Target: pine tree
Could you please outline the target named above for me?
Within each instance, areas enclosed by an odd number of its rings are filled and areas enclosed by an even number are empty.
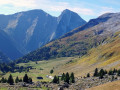
[[[90,74],[88,72],[87,77],[90,77]]]
[[[4,77],[2,77],[1,82],[2,83],[4,83]]]
[[[59,80],[59,76],[57,79],[57,80],[58,85],[60,81]]]
[[[106,75],[108,73],[106,69],[104,72]]]
[[[72,72],[70,77],[71,83],[75,83],[75,80],[74,73]]]
[[[113,73],[117,73],[117,69],[114,68]]]
[[[1,83],[6,83],[7,81],[7,79],[3,77],[2,76]]]
[[[96,68],[93,76],[97,77],[98,75],[98,68]]]
[[[102,79],[103,78],[103,74],[101,72],[99,75],[99,79]]]
[[[57,76],[55,74],[53,81],[53,83],[57,83],[58,81]]]
[[[51,75],[54,71],[52,70],[54,69],[50,70]]]
[[[63,72],[61,79],[62,80],[66,79],[65,78],[65,74]]]
[[[28,75],[26,73],[25,76],[23,78],[23,82],[29,83],[28,82]]]
[[[15,80],[15,83],[18,83],[19,81],[18,75]]]
[[[120,76],[120,68],[117,73],[118,76]]]
[[[100,74],[105,75],[105,73],[103,69],[101,69],[99,73]]]
[[[32,83],[32,78],[29,78],[28,81],[30,83]]]
[[[104,70],[102,68],[99,73],[99,78],[102,79],[105,74]]]
[[[8,83],[11,85],[15,84],[14,83],[14,81],[12,76],[11,73],[8,79]]]
[[[65,78],[65,83],[66,81],[69,85],[70,76],[69,78],[69,73],[67,71]]]
[[[108,74],[111,75],[113,75],[113,71],[111,69]]]

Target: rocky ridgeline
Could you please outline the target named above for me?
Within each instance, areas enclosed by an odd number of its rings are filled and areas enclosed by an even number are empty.
[[[116,81],[116,80],[120,80],[120,77],[116,75],[105,75],[104,78],[100,79],[98,78],[100,77],[89,77],[85,78],[77,79],[76,83],[71,85],[70,86],[68,90],[75,90],[73,89],[78,90],[85,90],[86,88],[90,88],[96,86],[109,82]]]
[[[100,85],[108,82],[112,82],[118,80],[120,80],[120,76],[117,76],[117,74],[113,75],[109,75],[108,74],[104,75],[104,78],[100,79],[98,78],[100,77],[84,77],[84,78],[82,77],[78,79],[79,78],[76,78],[76,82],[72,84],[68,84],[62,81],[58,84],[55,84],[51,82],[39,82],[39,81],[35,83],[29,84],[28,84],[24,82],[20,82],[16,84],[12,85],[4,84],[3,86],[3,83],[1,87],[7,87],[11,89],[12,88],[16,88],[16,90],[22,87],[24,87],[30,90],[37,90],[34,88],[40,88],[44,87],[49,89],[47,90],[85,90],[85,89]]]

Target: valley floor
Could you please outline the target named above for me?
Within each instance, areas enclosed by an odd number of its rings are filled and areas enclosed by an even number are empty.
[[[112,76],[107,76],[103,79],[100,79],[96,77],[92,77],[94,71],[96,67],[100,67],[98,69],[100,70],[102,68],[109,70],[113,67],[105,67],[101,65],[103,63],[107,61],[103,60],[97,61],[93,59],[91,58],[93,57],[80,57],[82,58],[76,57],[65,57],[63,58],[59,58],[46,61],[39,61],[35,62],[23,63],[18,64],[18,66],[28,67],[30,66],[33,68],[28,70],[30,71],[26,71],[19,73],[20,72],[11,73],[14,79],[18,76],[19,78],[23,78],[26,72],[30,78],[31,77],[35,83],[38,81],[43,82],[43,81],[47,82],[43,88],[42,90],[47,90],[46,88],[51,88],[51,86],[53,90],[57,90],[59,87],[64,86],[64,83],[57,84],[49,83],[53,80],[45,76],[49,75],[54,77],[54,75],[61,75],[63,73],[70,72],[68,73],[74,72],[76,79],[76,83],[72,84],[69,85],[69,88],[65,88],[65,90],[85,90],[86,88],[90,88],[90,89],[91,90],[105,90],[103,89],[93,89],[99,87],[99,85],[104,88],[104,84],[106,85],[108,85],[104,83],[115,81],[118,80],[120,80],[120,77],[117,77],[117,79],[112,80]],[[1,88],[0,90],[8,90],[9,87],[8,85],[8,88],[4,87],[4,84],[1,84]],[[28,89],[27,87],[21,87],[23,89],[17,89],[20,90],[26,90],[26,89],[29,90],[34,90],[33,88],[31,89],[30,88]],[[8,77],[10,74],[10,72],[8,72],[8,73],[0,77],[3,77],[8,78]],[[87,73],[90,73],[91,78],[85,78],[83,77],[87,75]],[[37,77],[44,77],[41,80],[37,79]],[[50,72],[50,70],[52,70],[54,71],[52,75]],[[118,64],[120,64],[119,60],[117,63]],[[111,64],[109,65],[108,63],[108,66],[111,66]],[[90,87],[94,87],[95,88],[92,88]],[[98,87],[95,87],[96,85]],[[120,82],[120,81],[116,81],[119,82]],[[105,89],[108,90],[110,89]],[[103,83],[103,87],[102,85]],[[12,90],[14,90],[13,88]],[[114,85],[114,82],[113,83]]]

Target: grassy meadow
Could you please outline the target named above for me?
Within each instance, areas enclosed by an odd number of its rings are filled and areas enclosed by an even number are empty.
[[[19,73],[19,72],[12,73],[9,72],[3,76],[6,78],[8,78],[8,77],[11,73],[12,75],[14,79],[18,76],[19,78],[23,78],[23,76],[27,73],[29,77],[31,77],[32,78],[34,82],[41,81],[45,81],[49,82],[53,80],[48,78],[47,79],[46,75],[54,76],[55,75],[59,75],[60,73],[60,75],[64,72],[60,72],[60,68],[64,66],[68,63],[73,59],[75,58],[72,57],[66,57],[62,58],[59,58],[46,61],[37,61],[37,63],[35,62],[23,63],[17,64],[20,66],[29,67],[27,66],[32,66],[33,69],[30,69],[28,73],[27,71],[23,72]],[[52,68],[54,72],[52,73],[54,74],[50,74],[50,71]],[[37,79],[37,77],[43,77],[43,79],[41,80]]]

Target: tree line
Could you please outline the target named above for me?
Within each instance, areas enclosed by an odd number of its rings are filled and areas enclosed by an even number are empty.
[[[53,83],[59,83],[61,81],[59,80],[69,83],[67,84],[71,83],[75,83],[75,79],[73,71],[70,75],[69,75],[68,71],[65,75],[65,73],[63,73],[61,79],[59,78],[60,77],[55,75],[53,81]]]
[[[94,71],[93,77],[94,76],[95,77],[99,77],[99,79],[105,78],[104,77],[104,75],[108,74],[109,75],[113,75],[117,74],[117,76],[120,76],[120,69],[118,70],[114,68],[113,70],[109,70],[109,71],[102,69],[98,70],[98,69],[97,67]]]
[[[8,78],[9,79],[7,79],[3,77],[2,78],[0,81],[2,83],[9,83],[11,85],[15,84],[13,83],[16,82],[14,83],[23,82],[28,83],[32,83],[32,78],[31,78],[27,76],[29,75],[25,74],[22,80],[21,78],[19,79],[18,75],[15,80],[14,80],[12,75],[10,74]]]

